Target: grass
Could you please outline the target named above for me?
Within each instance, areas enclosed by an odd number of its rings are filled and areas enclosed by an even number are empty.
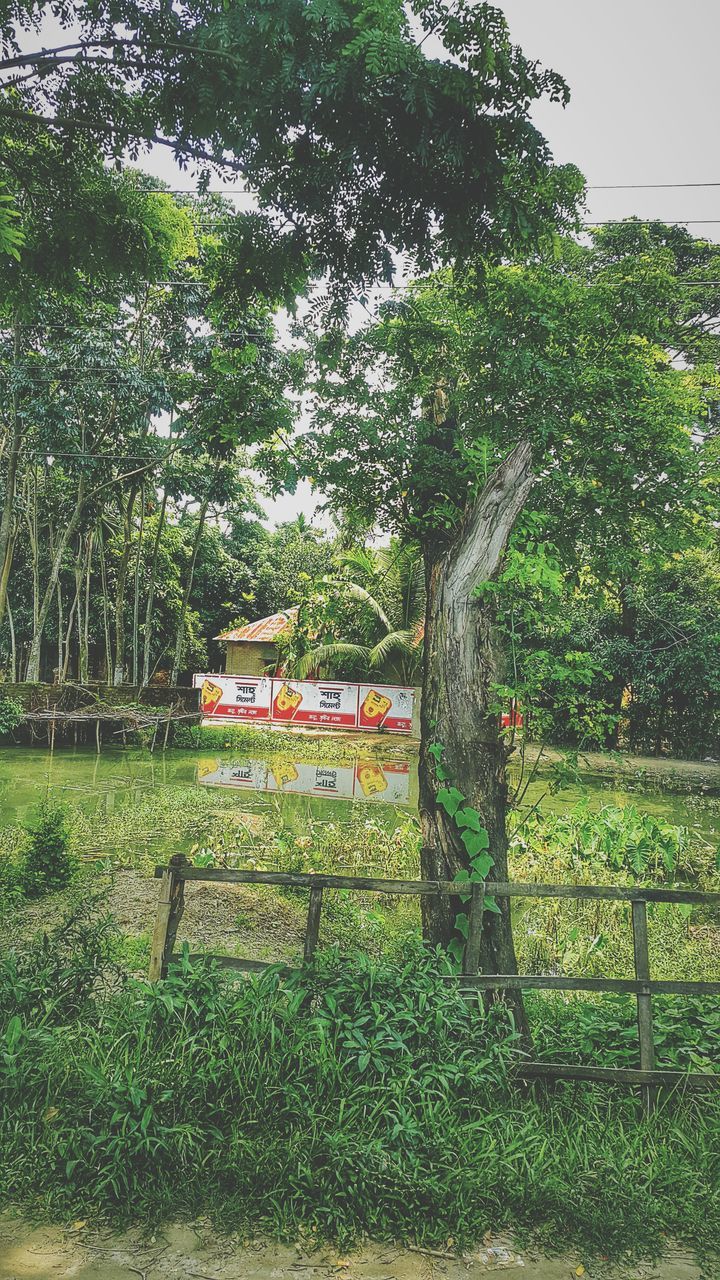
[[[256,726],[229,723],[216,725],[195,725],[179,724],[175,727],[172,744],[175,748],[209,750],[239,749],[250,755],[257,754],[266,759],[276,757],[286,758],[289,751],[294,761],[354,762],[358,756],[387,758],[396,754],[405,759],[418,746],[404,735],[378,733],[374,735],[336,732],[316,733],[278,730]]]
[[[400,963],[324,952],[282,986],[274,973],[255,981],[228,983],[217,973],[182,962],[156,987],[118,977],[112,966],[112,940],[106,923],[75,924],[46,945],[0,965],[0,1012],[5,1023],[0,1118],[0,1197],[41,1213],[154,1223],[164,1218],[207,1213],[225,1229],[263,1230],[294,1240],[300,1231],[345,1244],[364,1234],[441,1247],[450,1236],[460,1248],[507,1225],[536,1231],[555,1248],[569,1242],[606,1255],[656,1256],[667,1235],[710,1254],[720,1240],[720,1099],[666,1101],[650,1120],[643,1119],[634,1097],[581,1086],[529,1094],[515,1084],[516,1042],[502,1007],[483,1015],[463,1002],[437,975],[437,959],[413,947]],[[96,971],[104,956],[105,987],[100,990]]]
[[[0,1197],[55,1216],[157,1222],[166,1216],[208,1214],[224,1227],[349,1241],[364,1234],[441,1247],[450,1235],[460,1247],[507,1226],[535,1231],[555,1249],[568,1242],[600,1254],[655,1256],[669,1236],[709,1255],[720,1247],[720,1094],[664,1096],[657,1114],[645,1120],[634,1093],[579,1084],[527,1091],[515,1078],[518,1047],[502,1007],[486,1015],[462,1002],[441,980],[442,962],[419,947],[417,899],[326,893],[319,956],[282,985],[275,974],[238,983],[185,961],[154,989],[128,975],[146,968],[151,919],[119,939],[97,903],[89,917],[82,909],[94,876],[87,865],[64,896],[48,899],[47,920],[70,902],[75,915],[49,938],[23,942],[17,926],[0,961]],[[166,827],[202,842],[193,857],[288,869],[413,877],[420,867],[417,820],[399,812],[395,826],[367,807],[356,806],[329,820],[264,805],[240,814],[245,851],[238,857],[238,797],[172,786],[139,797],[137,807],[101,818],[68,817],[74,850],[92,842],[143,869],[156,861],[152,833]],[[715,852],[685,830],[646,822],[633,810],[590,813],[582,805],[568,815],[529,821],[513,841],[511,874],[519,879],[627,884],[685,882],[720,889]],[[628,910],[613,903],[572,904],[539,900],[521,904],[515,928],[521,970],[628,977],[633,963]],[[530,993],[528,1003],[537,1056],[560,1061],[637,1066],[635,1007],[629,998]],[[653,976],[720,977],[717,925],[704,914],[657,908],[649,913]],[[720,1001],[654,1000],[658,1064],[701,1071],[718,1067]],[[304,891],[265,889],[274,914],[269,917],[244,901],[235,924],[258,959],[278,959],[279,922],[307,911]],[[3,836],[7,860],[22,859],[26,836],[16,828]]]

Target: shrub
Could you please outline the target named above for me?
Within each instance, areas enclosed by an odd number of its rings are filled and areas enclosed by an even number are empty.
[[[21,704],[14,698],[8,696],[0,698],[0,737],[10,734],[22,721],[24,714],[24,710]]]
[[[284,983],[273,969],[255,981],[231,982],[208,965],[192,965],[185,954],[155,986],[132,980],[105,996],[99,994],[95,966],[104,943],[81,928],[68,955],[68,928],[25,958],[0,962],[0,1024],[4,1024],[0,1086],[0,1199],[71,1216],[109,1215],[155,1222],[169,1215],[213,1213],[224,1227],[347,1240],[362,1234],[444,1247],[450,1235],[459,1248],[507,1224],[539,1228],[556,1248],[570,1238],[604,1254],[659,1254],[666,1234],[697,1249],[714,1247],[720,1237],[720,1100],[711,1094],[698,1101],[677,1094],[650,1118],[643,1117],[632,1094],[576,1084],[528,1093],[513,1086],[514,1035],[501,1005],[487,1014],[447,986],[434,955],[412,948],[400,964],[321,952]]]
[[[69,837],[65,823],[65,813],[61,806],[46,805],[42,810],[36,826],[29,830],[29,843],[25,856],[22,872],[23,886],[28,897],[40,897],[66,888],[70,881],[74,870],[74,861],[69,851]]]

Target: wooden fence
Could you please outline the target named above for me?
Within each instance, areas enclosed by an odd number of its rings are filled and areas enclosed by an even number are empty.
[[[448,978],[466,992],[515,989],[531,989],[633,994],[636,998],[639,1047],[639,1068],[622,1068],[525,1061],[518,1066],[518,1075],[527,1080],[583,1080],[640,1086],[646,1108],[651,1109],[657,1086],[717,1087],[720,1082],[720,1063],[717,1075],[655,1068],[652,1003],[654,994],[697,995],[720,995],[720,982],[653,980],[650,976],[647,923],[647,903],[703,904],[720,907],[720,893],[655,888],[487,882],[470,886],[469,924],[462,973]],[[544,975],[503,975],[479,973],[484,895],[503,898],[552,898],[630,903],[634,951],[634,979],[622,979]],[[157,867],[154,874],[162,880],[152,943],[149,976],[153,981],[162,977],[173,954],[184,903],[184,886],[188,881],[285,886],[309,889],[309,903],[303,956],[309,960],[317,948],[324,890],[331,889],[399,895],[459,895],[458,882],[378,879],[353,876],[199,868],[191,865],[183,855],[175,855],[166,867]],[[221,967],[251,973],[271,967],[268,963],[223,956],[213,957]]]

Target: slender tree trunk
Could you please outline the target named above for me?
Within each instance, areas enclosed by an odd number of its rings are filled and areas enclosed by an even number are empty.
[[[32,514],[29,522],[32,562],[33,610],[33,631],[37,630],[40,602],[40,566],[38,522],[37,466],[34,467]]]
[[[508,878],[506,815],[507,807],[506,748],[500,735],[496,716],[491,713],[492,687],[499,679],[498,658],[493,636],[492,600],[474,595],[475,588],[497,574],[515,521],[532,486],[530,446],[522,442],[498,468],[467,515],[451,546],[445,552],[425,548],[427,591],[420,766],[420,809],[423,835],[422,874],[425,879],[452,880],[459,871],[471,868],[468,855],[454,820],[437,803],[436,763],[429,747],[436,742],[444,745],[443,763],[452,781],[479,815],[489,837],[489,853],[494,861],[490,877],[502,881]],[[484,972],[513,973],[517,971],[508,899],[499,900],[500,913],[484,912],[481,966]],[[425,896],[422,900],[424,934],[434,944],[447,945],[454,933],[454,921],[462,907],[458,898]],[[513,1001],[523,1028],[522,1003]]]
[[[10,675],[12,683],[16,683],[18,670],[17,661],[17,656],[16,639],[13,616],[11,608],[9,595],[6,600],[6,608],[10,640]]]
[[[12,535],[18,467],[23,438],[23,426],[18,397],[17,385],[13,378],[12,407],[12,425],[10,435],[3,507],[0,517],[0,626],[4,617],[13,551],[13,539]],[[20,352],[20,332],[17,320],[14,321],[13,365],[17,366]]]
[[[80,559],[82,543],[79,539],[78,554],[75,567],[75,591],[68,619],[65,642],[62,672],[60,683],[64,683],[68,676],[71,643],[73,626],[79,605],[82,581],[82,565]]]
[[[113,667],[108,608],[108,597],[106,563],[104,541],[101,521],[98,525],[98,536],[99,558],[101,577],[101,584],[103,611],[103,623],[105,647],[105,683],[110,684]]]
[[[158,519],[158,523],[152,551],[145,616],[142,684],[146,686],[150,679],[152,647],[152,628],[154,613],[154,602],[158,559],[160,546],[165,523],[165,518],[167,503],[167,488],[164,488]]]
[[[140,566],[144,529],[145,507],[145,497],[144,486],[142,486],[140,496],[140,513],[137,546],[135,561],[134,579],[132,651],[132,682],[134,686],[138,686],[139,676],[139,620],[140,598]]]
[[[85,500],[84,482],[82,477],[79,482],[78,495],[73,513],[59,538],[52,557],[50,574],[38,613],[38,617],[29,651],[26,677],[27,681],[40,681],[40,664],[42,640],[51,603],[58,584],[64,551],[77,530],[83,513]]]
[[[85,566],[85,580],[84,605],[82,625],[79,629],[79,678],[81,683],[86,684],[89,678],[89,619],[92,557],[94,538],[94,533],[91,529],[87,535]]]
[[[57,663],[55,671],[55,682],[62,683],[62,673],[64,665],[64,650],[63,645],[64,623],[64,616],[62,590],[62,584],[59,576],[56,585],[56,593],[58,620],[57,623]],[[39,667],[38,669],[38,680],[39,678]]]
[[[186,615],[193,582],[195,567],[206,516],[210,501],[210,486],[200,509],[194,541],[190,567],[182,602],[176,635],[175,653],[171,677],[171,685],[176,686],[182,659]]]
[[[125,675],[125,621],[124,612],[126,585],[132,545],[132,520],[137,492],[137,488],[133,487],[129,494],[123,522],[123,546],[117,573],[115,612],[115,663],[113,681],[115,687],[123,684]]]

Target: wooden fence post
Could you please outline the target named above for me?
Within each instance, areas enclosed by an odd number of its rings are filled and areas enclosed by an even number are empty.
[[[468,932],[464,954],[463,973],[470,975],[477,975],[479,970],[484,907],[484,882],[475,882],[472,886],[472,893],[468,916]]]
[[[154,982],[165,976],[168,964],[174,948],[178,928],[184,909],[184,882],[179,875],[179,870],[189,862],[184,854],[176,854],[171,857],[161,879],[157,911],[151,947],[149,971],[149,980]]]
[[[312,958],[317,947],[323,894],[322,886],[313,886],[310,890],[310,894],[304,950],[304,960],[308,961]]]
[[[647,909],[646,902],[642,900],[633,900],[631,904],[635,970],[636,980],[644,982],[650,982],[650,974],[647,923]],[[640,1052],[640,1070],[652,1071],[655,1067],[655,1053],[653,1033],[652,998],[649,992],[637,994],[637,1018]],[[642,1088],[642,1102],[647,1115],[655,1108],[656,1090],[651,1086],[645,1084]]]

